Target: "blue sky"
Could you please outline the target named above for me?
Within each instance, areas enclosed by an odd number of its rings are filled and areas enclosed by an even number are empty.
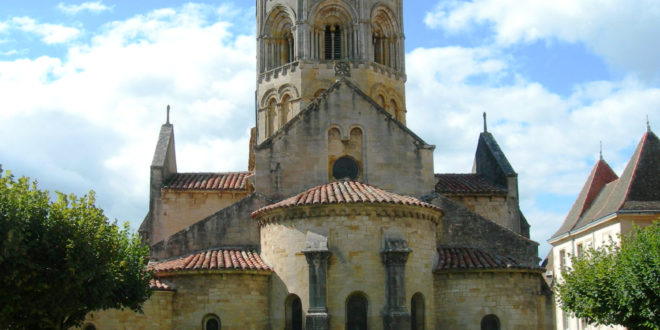
[[[180,171],[226,171],[246,169],[248,133],[253,124],[254,60],[254,3],[249,1],[136,1],[48,2],[33,0],[6,0],[0,7],[0,164],[17,174],[39,179],[41,188],[79,194],[95,189],[99,203],[110,217],[131,222],[133,229],[138,227],[148,208],[148,168],[167,103],[172,105]],[[545,241],[559,226],[596,160],[603,140],[605,160],[620,174],[646,128],[646,114],[655,128],[660,121],[660,49],[655,41],[660,35],[660,2],[653,0],[616,0],[550,1],[485,0],[409,1],[404,2],[408,81],[407,86],[408,125],[430,144],[436,144],[435,171],[445,173],[470,171],[484,110],[489,113],[489,126],[520,176],[521,206],[532,226],[532,238],[542,243],[540,253],[543,257],[549,248]]]

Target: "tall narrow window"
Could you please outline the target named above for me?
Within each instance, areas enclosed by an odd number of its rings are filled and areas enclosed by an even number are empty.
[[[583,253],[583,244],[579,243],[578,245],[577,243],[577,257],[580,258],[582,257]]]
[[[484,317],[481,322],[481,330],[500,330],[500,322],[499,318],[495,315],[491,314]]]
[[[368,303],[366,298],[362,295],[358,293],[353,293],[348,299],[346,305],[346,330],[367,330],[367,313]]]
[[[297,295],[293,294],[287,297],[286,301],[285,312],[285,316],[286,320],[285,327],[286,330],[302,330],[302,323],[303,325],[302,316],[302,306],[300,298]]]
[[[422,294],[418,292],[412,297],[411,304],[411,330],[423,330],[425,325],[425,309],[424,298]]]
[[[341,30],[339,26],[332,25],[325,27],[324,46],[324,57],[326,60],[341,59],[341,46],[342,42],[341,37]]]
[[[560,269],[563,270],[567,265],[566,251],[564,250],[560,250]]]

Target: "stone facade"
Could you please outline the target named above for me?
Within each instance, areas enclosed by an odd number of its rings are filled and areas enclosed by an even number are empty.
[[[206,329],[208,317],[216,317],[223,329],[477,329],[482,317],[500,318],[500,329],[547,329],[553,321],[550,294],[544,290],[542,272],[538,269],[537,244],[529,239],[529,228],[519,208],[517,176],[492,135],[486,131],[479,136],[473,173],[463,175],[479,182],[476,194],[467,195],[455,188],[437,189],[442,176],[434,173],[433,147],[406,127],[404,42],[402,0],[257,0],[257,57],[256,124],[252,131],[248,172],[226,173],[178,173],[176,163],[173,126],[168,122],[162,127],[153,162],[149,211],[139,231],[152,250],[150,266],[158,280],[171,284],[171,292],[158,292],[145,304],[145,315],[108,311],[88,316],[97,329],[140,328],[149,323],[160,329]],[[465,252],[450,262],[440,257],[455,248]]]
[[[551,309],[552,303],[551,298],[540,279],[539,272],[517,272],[513,271],[495,272],[486,272],[476,271],[474,272],[439,273],[435,275],[434,282],[435,316],[437,320],[437,329],[479,329],[482,319],[488,315],[496,315],[500,322],[500,329],[521,330],[539,329],[548,330],[554,329],[554,322]]]

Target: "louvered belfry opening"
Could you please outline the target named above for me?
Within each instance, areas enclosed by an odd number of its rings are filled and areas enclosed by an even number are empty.
[[[333,25],[329,25],[325,27],[324,50],[324,58],[327,60],[335,60],[341,58],[341,42],[342,44],[341,35],[341,30],[340,26]]]

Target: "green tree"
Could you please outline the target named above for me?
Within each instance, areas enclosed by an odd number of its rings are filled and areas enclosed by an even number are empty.
[[[64,329],[80,325],[89,312],[106,309],[130,309],[140,313],[142,304],[150,295],[149,283],[151,275],[146,270],[148,249],[135,234],[131,234],[127,224],[122,227],[118,226],[116,221],[110,222],[101,209],[96,207],[94,193],[79,198],[73,195],[58,193],[56,201],[51,201],[49,192],[38,189],[37,184],[24,177],[17,180],[8,172],[3,174],[0,168],[0,329]]]
[[[637,228],[632,232],[623,236],[620,246],[613,243],[599,249],[587,251],[582,258],[572,258],[572,267],[562,272],[563,281],[558,284],[557,292],[563,309],[579,318],[585,319],[591,323],[606,325],[620,325],[633,329],[660,329],[660,221],[641,229]]]

